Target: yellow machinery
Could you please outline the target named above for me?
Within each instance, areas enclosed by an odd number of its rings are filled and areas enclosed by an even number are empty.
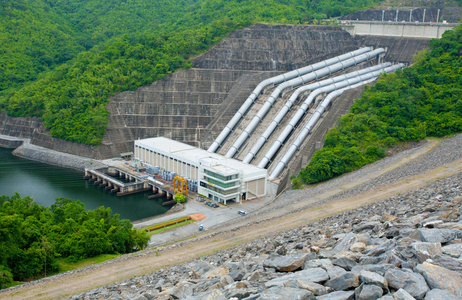
[[[180,176],[176,176],[174,179],[173,192],[176,193],[180,193],[186,196],[188,195],[187,184],[187,180]]]

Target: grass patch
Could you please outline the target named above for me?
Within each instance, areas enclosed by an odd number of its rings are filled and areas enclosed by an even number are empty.
[[[23,284],[24,283],[26,282],[18,281],[15,281],[11,282],[12,283],[6,285],[4,288],[4,289],[19,285]]]
[[[120,255],[116,254],[103,254],[98,256],[90,258],[85,259],[77,262],[70,262],[66,259],[59,259],[58,261],[59,266],[60,264],[61,272],[64,272],[81,268],[96,264],[115,258]]]
[[[184,222],[192,219],[188,216],[185,217],[183,217],[156,224],[147,226],[141,228],[139,229],[144,230],[148,232],[157,230],[158,229],[166,227],[169,227],[178,223]]]
[[[193,219],[187,221],[175,224],[168,226],[155,230],[148,232],[149,237],[150,236],[154,234],[158,233],[171,229],[175,228],[188,224],[195,222],[196,221],[192,220]]]

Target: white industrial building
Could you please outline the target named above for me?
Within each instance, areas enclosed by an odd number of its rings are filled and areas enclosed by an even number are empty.
[[[158,167],[162,170],[174,172],[183,177],[199,181],[198,193],[207,197],[212,200],[226,204],[227,201],[243,202],[242,201],[264,196],[266,195],[267,176],[267,170],[233,159],[186,144],[162,137],[144,139],[135,141],[134,158],[138,160],[144,165],[148,167]]]

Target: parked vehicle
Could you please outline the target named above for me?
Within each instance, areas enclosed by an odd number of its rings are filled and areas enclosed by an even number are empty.
[[[240,215],[244,215],[248,213],[247,212],[243,210],[239,210],[237,213]]]
[[[209,201],[207,201],[203,204],[210,206],[211,202]]]
[[[203,231],[204,227],[205,226],[201,224],[199,227],[199,231]]]
[[[210,206],[214,208],[218,208],[220,206],[215,203],[211,203],[211,205]]]

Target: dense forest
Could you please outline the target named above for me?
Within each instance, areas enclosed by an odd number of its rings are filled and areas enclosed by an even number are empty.
[[[65,198],[58,198],[50,208],[40,206],[29,197],[22,198],[18,193],[12,196],[0,196],[0,288],[4,288],[13,282],[33,279],[55,273],[59,271],[58,258],[65,258],[70,261],[74,261],[103,254],[118,253],[128,253],[145,248],[148,244],[149,238],[146,232],[133,229],[130,220],[120,219],[118,214],[112,214],[110,208],[101,207],[91,211],[86,211],[83,203]]]
[[[96,145],[102,141],[108,121],[108,112],[105,107],[111,95],[121,91],[132,90],[160,79],[177,69],[192,67],[189,58],[207,50],[237,28],[257,22],[304,24],[318,19],[344,15],[376,4],[381,0],[268,0],[262,1],[240,0],[136,0],[111,1],[89,0],[85,1],[67,0],[2,0],[0,4],[0,111],[5,110],[12,116],[39,116],[53,136],[70,141]]]
[[[373,87],[367,88],[360,99],[356,100],[349,113],[339,119],[339,124],[327,133],[323,148],[315,153],[310,163],[306,168],[302,169],[297,177],[291,178],[295,187],[305,183],[316,183],[359,168],[369,163],[374,162],[384,157],[387,149],[408,141],[418,141],[428,137],[441,137],[455,133],[462,132],[462,24],[453,30],[445,32],[441,39],[434,39],[429,42],[429,49],[417,54],[414,58],[415,62],[412,66],[388,75],[383,75]]]

